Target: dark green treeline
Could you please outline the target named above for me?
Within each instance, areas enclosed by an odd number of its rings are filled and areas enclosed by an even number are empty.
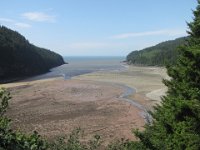
[[[21,35],[17,32],[9,29],[3,26],[0,26],[0,82],[4,82],[9,81],[23,77],[25,77],[35,75],[49,71],[50,68],[58,66],[64,64],[64,61],[62,57],[58,54],[49,50],[35,46],[34,45],[29,43],[29,41],[25,39],[25,37]]]
[[[162,99],[161,105],[156,106],[153,112],[152,111],[153,123],[145,125],[145,130],[141,132],[137,131],[135,132],[140,141],[132,143],[132,149],[130,144],[128,149],[157,150],[200,150],[200,0],[198,0],[198,4],[197,9],[193,11],[194,17],[193,22],[188,23],[189,29],[189,37],[187,45],[181,46],[179,49],[179,57],[174,65],[167,67],[168,75],[170,76],[170,80],[164,80],[164,84],[169,88],[166,94]]]
[[[153,66],[163,66],[167,64],[174,64],[178,56],[178,54],[177,47],[181,45],[186,44],[187,42],[188,37],[184,37],[173,40],[164,42],[163,42],[151,47],[149,47],[139,51],[134,51],[127,55],[127,62],[130,64],[140,65]]]

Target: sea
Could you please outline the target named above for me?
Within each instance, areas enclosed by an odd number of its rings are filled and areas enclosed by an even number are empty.
[[[64,59],[68,64],[66,64],[53,68],[47,73],[33,77],[32,77],[27,80],[35,80],[51,78],[56,77],[62,77],[65,79],[69,79],[72,77],[84,74],[100,71],[121,71],[126,69],[126,66],[124,62],[123,62],[125,59],[125,57],[117,56],[98,57],[91,56],[87,57],[86,56],[82,57],[83,56],[76,57],[78,56],[74,56],[72,57],[63,57]]]

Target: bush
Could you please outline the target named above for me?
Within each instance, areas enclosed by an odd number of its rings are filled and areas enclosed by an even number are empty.
[[[10,93],[4,89],[0,89],[0,150],[94,150],[99,148],[101,144],[100,136],[96,135],[94,136],[93,140],[90,140],[88,144],[84,144],[80,142],[81,130],[80,128],[79,128],[75,130],[70,134],[68,138],[64,137],[58,139],[53,142],[48,142],[44,139],[35,131],[32,134],[28,135],[21,132],[17,132],[12,130],[10,127],[11,120],[6,117],[5,114],[6,110],[8,106],[8,102],[11,98]]]
[[[40,137],[37,132],[34,132],[34,133],[30,135],[26,135],[20,132],[16,132],[11,129],[10,126],[11,120],[6,117],[4,115],[8,106],[8,102],[11,98],[10,93],[8,92],[4,89],[0,89],[0,150],[45,150],[49,147],[48,146],[47,142]]]

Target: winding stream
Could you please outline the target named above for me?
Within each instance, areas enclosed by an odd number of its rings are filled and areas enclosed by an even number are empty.
[[[131,104],[131,105],[136,107],[140,109],[141,110],[142,110],[141,114],[140,115],[144,118],[146,123],[151,123],[152,121],[152,117],[143,105],[140,104],[134,100],[128,98],[128,97],[136,92],[136,90],[128,86],[122,84],[118,84],[118,83],[116,84],[124,89],[124,93],[119,97],[124,99],[122,99],[122,100],[127,102]]]

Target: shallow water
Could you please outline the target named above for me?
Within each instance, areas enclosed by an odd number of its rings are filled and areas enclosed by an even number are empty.
[[[136,90],[128,86],[121,84],[117,84],[117,85],[122,87],[124,90],[123,94],[119,97],[123,98],[123,101],[125,101],[129,103],[133,106],[135,106],[141,110],[143,111],[139,114],[144,118],[144,119],[146,123],[151,123],[152,121],[152,117],[143,105],[142,105],[136,101],[128,98],[128,97],[136,92]]]
[[[125,60],[125,57],[64,57],[64,60],[69,63],[52,69],[51,68],[50,72],[40,75],[30,78],[28,79],[30,80],[34,80],[50,78],[55,77],[64,77],[65,79],[69,79],[72,77],[83,74],[99,71],[113,71],[120,70],[118,71],[125,69],[125,67],[122,62],[123,61]]]

